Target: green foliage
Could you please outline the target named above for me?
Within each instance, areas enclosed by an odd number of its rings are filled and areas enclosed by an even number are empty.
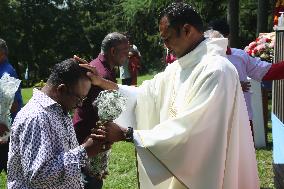
[[[164,69],[163,58],[163,45],[160,41],[158,26],[158,16],[160,11],[170,4],[173,0],[44,0],[40,1],[36,0],[0,0],[0,37],[7,41],[10,51],[9,58],[22,79],[24,76],[25,70],[28,64],[29,70],[30,82],[34,83],[47,78],[50,69],[54,64],[71,57],[75,54],[90,60],[97,56],[100,51],[100,45],[102,40],[107,33],[115,31],[123,32],[128,31],[132,36],[134,44],[138,47],[142,55],[142,73],[148,73],[154,71],[158,71]],[[256,37],[257,9],[257,1],[251,0],[240,0],[240,39],[241,47],[245,46]],[[201,0],[185,0],[185,2],[193,5],[202,16],[206,24],[213,19],[226,17],[227,11],[227,1],[223,0],[213,0],[209,1]],[[270,15],[269,20],[271,29],[273,6],[273,1],[269,1],[270,5],[267,9]]]
[[[45,83],[42,79],[41,81],[34,84],[34,87],[40,89],[45,85]]]
[[[250,42],[254,41],[257,36],[257,15],[258,1],[252,0],[240,0],[240,43],[241,41],[240,47],[243,48],[249,44]],[[267,28],[267,32],[271,32],[273,29],[273,25],[272,27],[273,21],[273,14],[274,6],[273,1],[269,1],[269,7],[267,7],[268,14],[270,15],[268,18],[268,24],[269,28]]]

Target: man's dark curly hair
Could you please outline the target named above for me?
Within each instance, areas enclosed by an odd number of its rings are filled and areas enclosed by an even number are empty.
[[[186,24],[189,24],[195,27],[198,31],[203,32],[204,30],[203,23],[202,19],[195,9],[191,6],[185,3],[179,2],[175,3],[173,3],[171,4],[160,13],[159,18],[159,22],[163,17],[167,17],[169,21],[169,27],[174,28],[179,34],[180,30],[180,27]]]
[[[88,76],[86,75],[88,71],[88,69],[84,68],[79,66],[79,64],[75,59],[71,58],[69,59],[68,59],[56,64],[55,65],[52,70],[47,82],[48,83],[54,86],[57,86],[61,84],[65,84],[69,86],[71,86],[77,83],[79,79],[86,78],[88,78]]]

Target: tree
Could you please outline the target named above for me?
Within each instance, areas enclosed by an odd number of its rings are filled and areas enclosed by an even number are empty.
[[[229,24],[230,30],[230,46],[235,47],[239,47],[239,0],[228,0],[228,6],[227,10],[228,12],[227,16],[228,15],[227,19]]]
[[[258,0],[258,4],[257,19],[257,32],[258,34],[262,32],[267,32],[268,28],[268,8],[266,7],[269,7],[269,2],[266,0]]]

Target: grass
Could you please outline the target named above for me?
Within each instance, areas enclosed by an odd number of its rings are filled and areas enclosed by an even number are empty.
[[[136,163],[135,159],[134,146],[130,143],[120,142],[113,145],[110,160],[110,174],[105,181],[103,189],[138,189],[137,183],[136,170]],[[258,168],[261,185],[262,189],[274,189],[273,180],[272,161],[273,163],[272,154],[272,143],[271,126],[271,122],[269,125],[268,144],[266,148],[257,149],[256,153],[258,164]],[[25,103],[32,97],[32,91],[31,87],[26,89],[22,89],[22,93],[24,102]],[[3,171],[0,175],[0,189],[6,189],[6,175]],[[138,85],[140,85],[143,80],[150,79],[154,76],[150,75],[145,75],[138,78]]]
[[[6,180],[6,175],[3,171],[1,174],[0,172],[0,189],[6,189],[7,187],[6,186],[7,178]]]
[[[268,136],[268,143],[266,147],[265,148],[261,148],[256,150],[256,156],[258,164],[258,172],[260,180],[261,188],[262,189],[272,189],[276,188],[274,186],[273,176],[274,177],[273,171],[273,167],[272,162],[273,164],[272,151],[272,137],[271,126],[271,122],[269,122],[268,127],[269,127]]]
[[[110,174],[105,181],[103,189],[138,189],[138,184],[137,186],[138,181],[136,175],[137,170],[136,167],[136,161],[134,147],[131,143],[121,142],[118,143],[113,145],[112,150],[112,154],[111,154],[109,170],[110,170]]]

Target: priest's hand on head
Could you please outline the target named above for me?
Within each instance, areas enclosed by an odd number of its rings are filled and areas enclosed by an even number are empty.
[[[83,67],[89,70],[89,72],[87,72],[87,76],[91,79],[93,85],[99,86],[101,82],[101,79],[103,79],[99,76],[97,71],[95,67],[90,65],[87,61],[75,55],[72,57],[81,64],[78,64],[82,67]]]
[[[91,79],[93,85],[95,85],[99,86],[101,82],[100,82],[102,78],[99,75],[97,71],[95,66],[91,66],[87,61],[75,55],[74,54],[74,59],[78,61],[80,66],[89,70],[89,72],[87,72],[87,76]]]
[[[106,134],[106,140],[110,142],[116,142],[125,140],[125,136],[124,133],[125,133],[127,129],[123,128],[124,127],[120,127],[120,126],[113,122],[108,122],[104,124],[104,127],[107,133]]]
[[[117,90],[118,88],[117,84],[114,82],[105,79],[100,76],[99,76],[98,72],[95,67],[90,65],[86,60],[82,59],[75,55],[74,54],[74,59],[76,59],[79,63],[80,61],[80,66],[85,68],[89,70],[89,72],[87,72],[87,76],[90,78],[93,85],[98,86],[104,89],[105,90]]]

